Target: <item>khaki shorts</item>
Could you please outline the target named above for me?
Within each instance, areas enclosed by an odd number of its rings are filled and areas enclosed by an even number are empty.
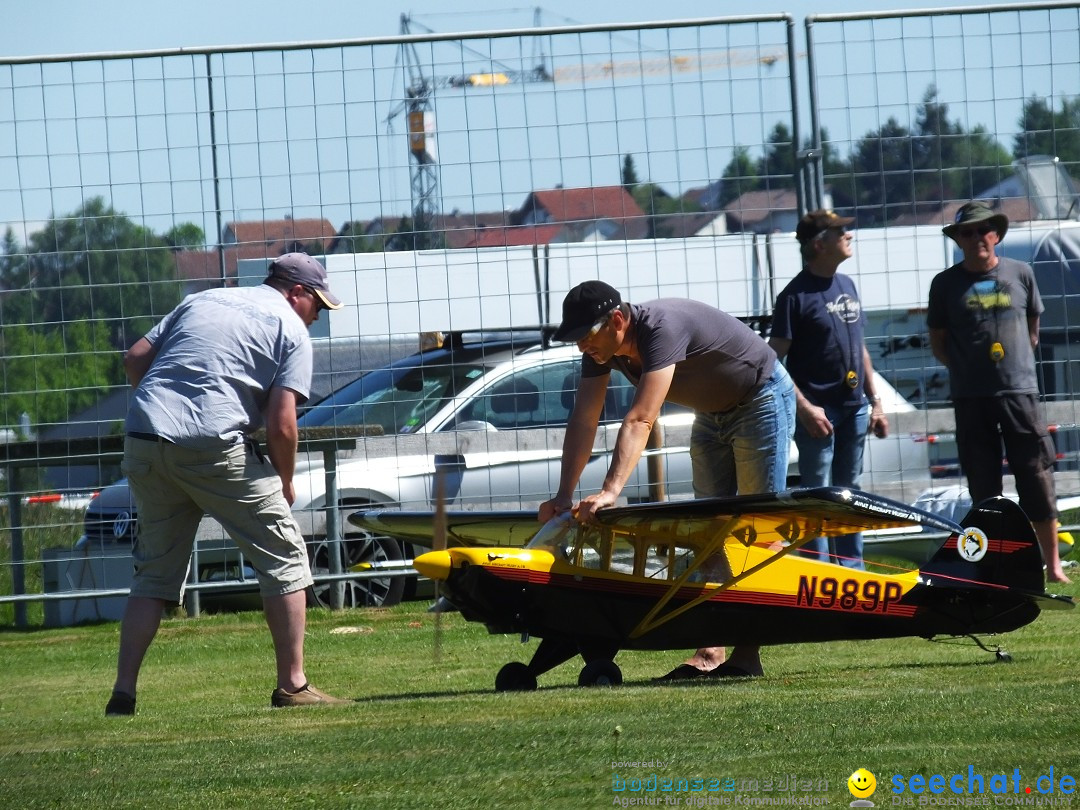
[[[181,602],[194,540],[204,513],[216,519],[226,530],[256,572],[262,596],[284,595],[313,585],[302,534],[281,491],[281,482],[269,461],[262,462],[248,455],[242,443],[223,450],[190,450],[172,443],[127,437],[123,465],[138,511],[139,532],[133,551],[135,570],[131,595]]]

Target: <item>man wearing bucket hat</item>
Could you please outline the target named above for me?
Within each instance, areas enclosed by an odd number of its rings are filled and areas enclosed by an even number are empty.
[[[295,498],[293,477],[297,446],[296,407],[308,397],[312,373],[312,350],[308,329],[323,309],[339,309],[343,305],[329,290],[326,271],[318,261],[302,253],[290,253],[273,260],[262,286],[210,290],[189,296],[125,353],[124,368],[134,391],[127,418],[123,466],[138,509],[140,532],[133,551],[135,572],[121,627],[116,681],[105,715],[134,715],[137,679],[145,655],[156,634],[164,608],[181,602],[193,542],[204,511],[224,525],[258,575],[265,615],[275,649],[277,682],[270,701],[273,707],[344,703],[309,685],[303,668],[306,592],[312,581],[303,539],[289,508]],[[249,435],[265,424],[268,463]]]
[[[1040,412],[1034,354],[1043,306],[1032,268],[1026,263],[996,255],[995,248],[1008,231],[1008,218],[977,199],[960,206],[953,223],[944,227],[942,232],[956,242],[963,254],[963,260],[937,275],[930,286],[927,322],[933,355],[948,369],[955,414],[957,443],[961,467],[967,479],[973,505],[1002,493],[1002,445],[1015,481],[1020,503],[1033,524],[1043,553],[1048,581],[1070,583],[1062,568],[1058,550],[1056,497],[1053,475],[1054,447]]]
[[[580,521],[592,520],[599,508],[614,504],[638,462],[665,399],[684,405],[696,412],[690,443],[695,495],[702,498],[784,490],[795,409],[794,386],[775,353],[761,337],[735,317],[703,303],[684,299],[661,299],[633,305],[623,301],[620,292],[604,282],[592,280],[574,287],[563,300],[563,319],[554,339],[577,344],[583,355],[579,387],[565,435],[559,488],[556,496],[540,506],[539,517],[542,522],[572,509]],[[588,495],[574,507],[572,496],[591,453],[612,370],[619,371],[637,387],[634,398],[619,430],[612,458],[601,492]],[[762,675],[758,648],[740,646],[725,663],[723,648],[703,648],[663,679]]]

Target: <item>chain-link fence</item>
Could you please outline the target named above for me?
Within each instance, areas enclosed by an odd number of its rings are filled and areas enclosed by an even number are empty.
[[[429,372],[403,386],[391,381],[379,410],[359,392],[341,395],[332,418],[308,416],[314,440],[362,421],[368,435],[338,454],[337,501],[346,505],[430,506],[435,466],[454,468],[458,505],[536,504],[556,488],[561,435],[575,374],[573,351],[541,347],[564,291],[585,277],[605,277],[633,301],[668,295],[697,297],[765,327],[775,294],[801,267],[792,232],[800,212],[824,204],[858,217],[855,258],[842,268],[857,281],[871,324],[871,352],[882,375],[918,410],[900,415],[892,444],[871,443],[865,488],[910,500],[952,461],[924,438],[948,427],[944,375],[927,350],[923,320],[929,277],[954,260],[940,227],[971,196],[992,199],[1013,221],[1004,248],[1035,264],[1048,306],[1040,368],[1054,422],[1071,424],[1074,340],[1069,311],[1078,269],[1074,178],[1080,171],[1080,10],[1073,2],[907,14],[816,16],[801,31],[789,15],[440,35],[405,17],[400,35],[376,39],[0,61],[0,222],[7,222],[0,255],[0,424],[7,450],[8,519],[22,525],[47,508],[44,532],[18,538],[13,561],[0,555],[14,594],[61,576],[41,563],[48,545],[100,558],[103,540],[129,542],[134,524],[124,488],[98,500],[87,540],[79,495],[113,483],[127,395],[121,353],[186,294],[217,285],[258,283],[269,259],[293,249],[323,256],[345,308],[316,323],[316,395],[327,394],[441,333],[445,353],[467,376]],[[323,446],[313,443],[301,467],[307,491],[299,508],[317,567],[329,575],[354,563],[403,555],[343,524],[353,542],[341,560],[327,538]],[[686,415],[667,415],[665,464],[644,465],[627,494],[636,499],[689,495],[679,442]],[[226,582],[247,577],[242,558],[211,555],[201,580]],[[59,491],[67,500],[45,506],[26,499]]]

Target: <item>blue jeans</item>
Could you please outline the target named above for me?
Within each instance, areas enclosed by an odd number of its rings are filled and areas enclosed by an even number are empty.
[[[812,438],[801,423],[796,425],[795,440],[799,453],[800,487],[837,486],[860,488],[864,450],[869,419],[869,407],[865,404],[857,408],[849,407],[825,406],[824,410],[833,427],[833,435],[821,438]],[[807,556],[824,561],[830,561],[853,569],[864,569],[863,556],[863,537],[861,532],[833,537],[820,537],[805,544],[801,549]]]
[[[795,388],[783,365],[777,362],[774,372],[755,394],[729,411],[721,413],[698,413],[693,424],[690,442],[694,491],[697,497],[720,497],[783,491],[786,487],[788,460],[795,419]]]

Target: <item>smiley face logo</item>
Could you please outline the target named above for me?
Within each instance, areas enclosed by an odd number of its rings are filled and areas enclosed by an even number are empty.
[[[871,772],[864,768],[860,768],[851,774],[848,780],[848,787],[851,794],[857,799],[866,799],[873,795],[876,789],[876,778]]]

